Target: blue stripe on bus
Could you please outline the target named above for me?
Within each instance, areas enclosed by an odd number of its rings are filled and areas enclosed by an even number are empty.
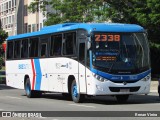
[[[41,70],[40,63],[39,59],[34,59],[34,61],[36,72],[36,80],[35,84],[36,82],[35,86],[35,90],[40,90],[41,84],[42,74]]]
[[[91,71],[96,74],[101,76],[111,81],[136,81],[140,80],[145,77],[149,74],[151,73],[151,69],[148,70],[142,73],[133,75],[116,75],[105,73],[101,71],[97,70],[93,68],[91,68]]]

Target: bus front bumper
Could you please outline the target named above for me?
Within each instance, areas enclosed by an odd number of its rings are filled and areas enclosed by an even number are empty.
[[[140,80],[136,82],[132,83],[122,82],[124,83],[116,83],[108,80],[108,81],[101,82],[96,80],[95,79],[93,85],[86,87],[88,88],[87,90],[87,94],[90,95],[96,96],[97,95],[124,95],[128,94],[126,95],[137,94],[148,94],[150,91],[150,82],[151,81],[150,79],[146,81]]]

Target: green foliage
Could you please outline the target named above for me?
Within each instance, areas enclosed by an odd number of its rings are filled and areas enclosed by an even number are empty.
[[[45,12],[46,10],[46,5],[48,5],[48,0],[33,0],[33,1],[30,5],[29,7],[28,5],[28,8],[29,12],[34,13],[40,10],[40,11]],[[39,10],[39,8],[40,8],[40,9]]]
[[[106,15],[104,15],[106,11],[104,9],[106,8],[101,6],[104,6],[102,1],[98,0],[62,0],[49,0],[51,1],[44,0],[42,3],[41,0],[33,0],[35,1],[31,3],[29,7],[28,7],[30,12],[36,12],[38,9],[37,5],[38,6],[40,6],[40,10],[44,12],[44,13],[47,17],[47,21],[44,23],[47,25],[51,25],[59,23],[68,22],[91,22],[95,20],[95,19],[101,21],[103,20],[105,16]],[[52,10],[50,11],[48,11],[46,5],[48,5],[50,6]],[[104,17],[102,17],[103,15]]]
[[[8,36],[8,33],[1,29],[0,30],[0,69],[1,69],[4,62],[4,51],[3,53],[1,48],[2,46],[1,47],[2,44]]]
[[[160,73],[160,69],[159,65],[160,59],[160,44],[151,43],[150,45],[151,57],[150,55],[151,61],[152,73],[155,74],[159,75]]]
[[[59,23],[68,22],[102,22],[110,20],[113,22],[126,23],[140,24],[141,25],[148,31],[149,39],[153,42],[160,43],[159,37],[160,29],[160,1],[158,0],[145,0],[141,1],[137,0],[34,0],[29,7],[30,12],[34,12],[40,10],[37,8],[41,8],[39,9],[44,12],[44,13],[47,17],[47,21],[44,23],[47,25],[51,25]],[[51,10],[52,11],[48,11],[47,5],[49,5]]]
[[[0,30],[0,47],[1,45],[8,36],[8,33],[1,29]]]
[[[108,11],[108,15],[110,19],[114,22],[128,23],[139,24],[143,26],[144,28],[148,30],[149,39],[153,42],[160,43],[159,37],[160,29],[159,30],[160,26],[160,1],[158,0],[147,0],[143,1],[135,0],[121,0],[117,1],[111,0],[106,0],[109,6]]]

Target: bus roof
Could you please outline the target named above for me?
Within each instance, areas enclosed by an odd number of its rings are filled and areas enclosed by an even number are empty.
[[[25,38],[35,36],[43,35],[47,34],[63,32],[68,31],[79,29],[84,29],[88,31],[88,33],[93,32],[91,31],[106,32],[144,32],[143,26],[142,28],[141,26],[134,24],[129,24],[113,23],[62,23],[64,24],[59,24],[45,27],[40,30],[40,31],[30,33],[20,34],[15,36],[11,36],[6,40],[11,40]]]

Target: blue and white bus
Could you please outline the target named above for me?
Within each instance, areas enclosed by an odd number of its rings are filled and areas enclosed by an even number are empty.
[[[37,32],[27,33],[9,37],[7,40],[6,61],[6,81],[7,85],[13,87],[25,90],[27,97],[38,97],[44,92],[58,92],[65,96],[71,97],[74,102],[82,102],[86,96],[101,96],[108,95],[115,96],[119,102],[123,102],[128,101],[129,95],[138,94],[148,94],[150,90],[151,72],[150,64],[149,47],[145,30],[141,26],[132,24],[106,23],[64,23],[45,27]]]

